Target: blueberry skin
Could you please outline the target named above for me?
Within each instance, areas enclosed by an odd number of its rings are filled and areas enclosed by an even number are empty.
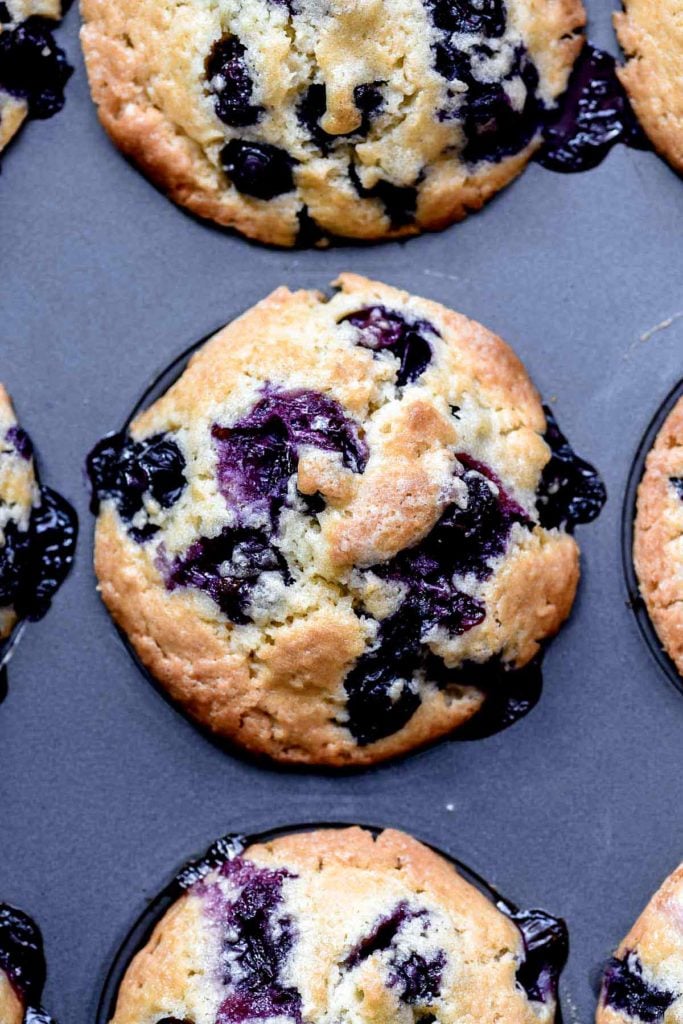
[[[47,19],[33,15],[15,27],[0,33],[0,88],[16,98],[26,100],[31,118],[46,119],[60,111],[64,104],[64,88],[73,71],[67,62],[64,52],[55,42],[52,33],[53,24]]]
[[[237,189],[242,193],[256,198],[268,200],[291,191],[295,188],[293,173],[294,159],[282,149],[265,143],[259,143],[233,139],[224,146],[221,152],[221,162],[226,173]]]
[[[244,57],[246,51],[244,46],[235,36],[227,36],[215,43],[206,63],[206,75],[214,96],[214,106],[217,116],[226,124],[232,127],[241,127],[253,125],[258,121],[263,111],[262,107],[251,104],[253,85]],[[211,84],[217,76],[224,80],[221,90],[215,90]]]
[[[426,321],[418,320],[410,323],[399,313],[382,306],[372,306],[348,315],[341,322],[348,322],[358,330],[360,335],[359,344],[374,351],[388,350],[399,359],[400,365],[396,382],[399,387],[415,381],[424,373],[432,358],[432,347],[429,340],[429,336],[440,338],[439,331]]]

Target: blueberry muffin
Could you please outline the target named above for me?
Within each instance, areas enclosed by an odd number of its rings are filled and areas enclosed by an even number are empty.
[[[175,200],[197,213],[266,243],[284,245],[321,243],[329,234],[364,239],[402,236],[442,227],[476,209],[520,172],[540,142],[540,121],[565,89],[573,62],[581,46],[584,14],[580,0],[257,0],[225,0],[209,5],[194,0],[181,6],[166,0],[82,0],[82,39],[92,92],[103,124],[117,145]]]
[[[598,1024],[676,1024],[683,1019],[683,864],[663,884],[653,897],[606,967],[596,1019]]]
[[[36,476],[32,442],[27,434],[18,424],[9,398],[4,388],[0,386],[0,655],[18,622],[26,618],[39,619],[46,611],[54,594],[68,572],[73,559],[77,528],[75,513],[64,499],[48,488],[40,486]]]
[[[46,119],[61,110],[64,102],[64,87],[72,71],[63,52],[52,37],[52,30],[63,14],[61,0],[0,0],[0,151],[7,145],[27,118]]]
[[[616,31],[628,61],[618,73],[640,121],[655,147],[679,173],[683,173],[683,3],[679,0],[624,0],[624,10],[614,15]]]
[[[0,1024],[22,1024],[32,1022],[36,1024],[49,1024],[48,1018],[42,1012],[38,1013],[45,979],[45,965],[42,938],[36,925],[26,914],[4,903],[0,903]]]
[[[376,837],[358,828],[296,834],[248,847],[243,855],[224,861],[189,886],[158,923],[149,941],[130,964],[120,986],[112,1024],[218,1024],[239,1024],[255,1020],[285,1022],[354,1020],[358,1024],[411,1024],[415,1021],[440,1021],[461,1024],[548,1024],[556,1019],[558,976],[567,951],[564,924],[538,911],[511,916],[462,878],[451,864],[409,836],[389,829]]]
[[[146,667],[191,715],[217,734],[282,760],[336,764],[372,762],[421,745],[463,724],[483,706],[487,690],[505,694],[517,669],[530,664],[570,611],[578,580],[578,548],[568,530],[596,514],[605,495],[594,470],[575,456],[553,422],[548,421],[523,367],[507,346],[481,326],[435,303],[351,274],[343,274],[333,297],[281,288],[204,344],[175,385],[121,433],[103,438],[88,458],[97,521],[95,563],[103,599]]]
[[[634,536],[634,563],[642,597],[661,644],[679,671],[683,676],[683,396],[676,404],[664,423],[646,460],[645,469],[638,491]]]

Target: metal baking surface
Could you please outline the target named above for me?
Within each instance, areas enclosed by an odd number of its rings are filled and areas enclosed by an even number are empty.
[[[533,166],[483,212],[440,234],[397,243],[302,253],[265,249],[196,221],[175,209],[111,148],[95,119],[78,50],[75,8],[57,35],[76,65],[64,111],[50,122],[30,124],[5,156],[0,184],[1,378],[6,382],[41,456],[44,482],[65,494],[78,508],[82,530],[75,568],[44,621],[27,626],[9,667],[9,695],[0,708],[0,896],[34,915],[44,932],[50,974],[44,1002],[63,1024],[92,1024],[109,963],[134,921],[182,863],[225,832],[251,832],[300,821],[359,820],[403,827],[462,860],[519,905],[541,907],[568,920],[572,948],[562,987],[565,1020],[588,1024],[594,1012],[595,971],[626,931],[652,891],[683,856],[681,776],[682,698],[653,658],[629,607],[621,555],[621,509],[637,445],[655,412],[683,370],[683,184],[656,155],[617,147],[597,170],[567,177]],[[499,331],[516,349],[577,450],[603,470],[610,498],[598,522],[578,530],[585,573],[573,618],[547,652],[542,700],[529,716],[504,733],[473,743],[446,743],[371,771],[338,774],[258,766],[213,746],[142,678],[98,600],[90,564],[92,527],[81,469],[91,443],[124,420],[147,383],[183,349],[279,285],[325,287],[343,268],[356,270],[445,303]],[[589,2],[593,41],[616,52],[608,3]]]

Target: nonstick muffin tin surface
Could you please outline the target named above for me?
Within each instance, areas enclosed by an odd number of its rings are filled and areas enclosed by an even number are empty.
[[[82,522],[76,566],[43,622],[28,625],[9,667],[9,695],[0,708],[0,897],[33,914],[44,932],[49,974],[44,1003],[62,1024],[92,1024],[108,965],[136,917],[181,865],[227,831],[252,832],[300,821],[356,821],[401,827],[463,861],[520,906],[539,906],[568,920],[572,953],[562,981],[565,1019],[588,1024],[595,1009],[595,974],[655,889],[683,856],[681,760],[683,700],[649,652],[630,608],[621,557],[621,515],[627,480],[641,436],[683,372],[683,198],[681,182],[656,155],[617,147],[596,171],[565,177],[534,166],[484,211],[450,230],[404,243],[297,253],[261,248],[190,219],[157,193],[112,149],[98,125],[88,94],[77,42],[78,13],[74,8],[57,36],[76,66],[63,112],[49,122],[31,124],[5,156],[0,184],[1,375],[40,455],[43,480],[75,503]],[[577,451],[600,467],[610,498],[598,521],[577,531],[585,573],[573,617],[547,651],[542,701],[528,717],[504,733],[473,743],[447,743],[373,770],[343,774],[265,767],[220,751],[166,703],[139,673],[97,597],[91,566],[92,523],[81,471],[86,452],[99,436],[122,423],[149,382],[185,348],[281,284],[322,288],[347,268],[447,304],[495,329],[516,349]],[[588,3],[591,40],[616,52],[608,4]]]

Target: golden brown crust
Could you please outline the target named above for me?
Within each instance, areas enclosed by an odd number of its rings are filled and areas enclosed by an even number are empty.
[[[196,537],[198,521],[212,537],[221,530],[226,513],[224,499],[215,494],[213,444],[203,439],[212,421],[233,422],[248,412],[264,381],[315,390],[333,398],[362,426],[371,456],[363,473],[353,473],[327,452],[315,450],[300,461],[297,482],[302,493],[321,493],[328,504],[313,534],[308,520],[288,520],[280,543],[290,565],[300,566],[301,581],[287,588],[284,608],[249,626],[232,626],[206,594],[185,588],[168,591],[154,548],[135,543],[128,535],[112,503],[105,503],[96,526],[95,566],[104,602],[148,669],[187,712],[218,735],[253,751],[286,761],[333,764],[366,764],[401,754],[451,732],[480,709],[484,695],[459,675],[457,685],[440,689],[425,683],[418,708],[403,728],[376,742],[359,745],[345,726],[347,697],[342,681],[374,640],[377,620],[391,614],[401,593],[361,570],[385,561],[423,539],[438,521],[453,486],[454,451],[460,448],[494,467],[516,498],[533,511],[538,480],[550,453],[542,437],[545,420],[540,401],[519,360],[502,341],[480,325],[436,304],[355,275],[343,274],[336,297],[325,303],[318,293],[279,290],[225,328],[198,351],[177,383],[133,424],[134,437],[181,430],[192,451],[193,474],[186,499],[163,530],[166,557],[183,552]],[[578,547],[570,535],[536,526],[531,530],[514,527],[507,553],[491,576],[475,586],[487,612],[482,622],[461,635],[436,634],[429,646],[452,669],[497,655],[518,668],[528,663],[569,614],[579,577]],[[336,326],[348,313],[374,303],[403,311],[405,315],[429,321],[441,336],[433,362],[416,385],[397,394],[393,389],[391,364],[351,341]],[[448,410],[462,402],[464,411],[458,420]]]
[[[82,0],[82,41],[91,89],[103,126],[117,146],[169,197],[198,215],[267,243],[292,246],[298,237],[299,215],[304,209],[323,232],[361,239],[394,238],[442,228],[475,210],[519,174],[541,141],[537,135],[519,154],[468,166],[453,154],[463,146],[458,123],[438,115],[448,84],[434,71],[431,20],[419,0],[364,0],[351,5],[334,2],[321,21],[317,7],[300,4],[298,29],[257,2],[196,13],[194,22],[185,12],[176,17],[165,1]],[[514,39],[523,39],[541,74],[541,99],[549,105],[564,91],[570,69],[583,42],[584,11],[580,0],[512,0],[507,6]],[[217,37],[228,31],[245,34],[257,76],[257,88],[268,112],[265,122],[246,129],[227,128],[214,114],[204,80],[204,61]],[[334,157],[318,151],[296,122],[296,108],[308,85],[302,67],[311,63],[327,86],[326,130],[342,135],[358,126],[358,112],[351,100],[349,82],[380,81],[396,93],[383,131],[340,147]],[[264,201],[236,191],[221,169],[220,150],[227,139],[241,137],[291,151],[296,160],[296,189]],[[360,196],[347,174],[351,156],[368,178],[362,187],[372,189],[375,172],[400,188],[417,183],[417,206],[414,222],[392,225],[380,199]]]
[[[615,953],[617,959],[622,960],[632,953],[637,958],[646,981],[659,991],[669,991],[674,997],[671,1005],[661,1018],[664,1024],[677,1024],[683,1009],[683,863],[667,878],[651,899]],[[628,1015],[600,1001],[596,1015],[596,1024],[622,1024],[633,1019]]]
[[[677,0],[624,0],[624,10],[613,15],[619,41],[627,57],[627,63],[619,71],[619,76],[628,94],[639,120],[656,148],[679,173],[683,173],[683,4]]]
[[[638,491],[634,536],[634,562],[642,596],[661,643],[679,671],[683,676],[683,499],[671,482],[671,478],[683,478],[683,399],[680,399],[666,419],[646,460],[645,470]]]
[[[262,868],[287,871],[282,908],[296,936],[286,969],[287,982],[300,993],[302,1019],[324,1022],[338,1020],[338,1013],[353,1009],[354,1019],[369,1024],[391,1024],[412,1020],[412,1008],[399,1001],[380,958],[371,955],[351,972],[345,964],[350,952],[364,935],[372,934],[378,920],[401,904],[415,908],[430,919],[427,932],[444,955],[440,991],[432,1003],[440,1021],[451,1024],[476,1021],[480,1024],[549,1024],[554,1018],[554,1003],[530,1003],[514,978],[523,953],[521,937],[516,927],[494,904],[458,874],[453,865],[409,836],[389,829],[376,838],[358,827],[293,834],[247,848],[243,857]],[[222,948],[220,927],[211,910],[205,911],[203,928],[198,916],[204,896],[195,889],[173,906],[157,926],[147,947],[135,958],[122,983],[112,1024],[152,1024],[162,1016],[190,1017],[198,1024],[211,1024],[226,991],[217,980],[222,976],[210,947]],[[406,951],[420,947],[425,937],[405,937]],[[205,881],[203,894],[219,881],[215,872]]]

